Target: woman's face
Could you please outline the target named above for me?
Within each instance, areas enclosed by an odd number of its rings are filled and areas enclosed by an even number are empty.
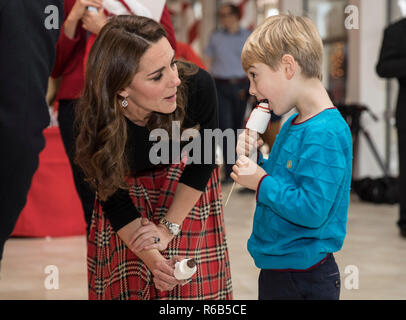
[[[167,114],[174,112],[176,108],[176,96],[177,88],[181,82],[178,76],[178,71],[174,59],[174,51],[166,38],[164,37],[149,48],[141,58],[139,68],[130,85],[119,92],[121,96],[127,98],[128,106],[124,111],[125,116],[135,122],[145,122],[152,112],[157,112]]]

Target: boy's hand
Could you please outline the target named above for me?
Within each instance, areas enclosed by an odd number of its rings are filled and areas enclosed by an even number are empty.
[[[252,190],[256,191],[259,183],[263,176],[267,174],[265,170],[254,162],[242,154],[236,162],[236,165],[233,166],[233,172],[229,175],[234,181],[243,186]]]
[[[264,143],[264,141],[260,138],[258,133],[252,130],[246,129],[238,136],[236,151],[237,155],[243,155],[251,157],[254,151],[259,151],[256,149],[259,149]]]

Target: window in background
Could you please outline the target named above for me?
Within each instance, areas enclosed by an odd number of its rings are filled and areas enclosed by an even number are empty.
[[[257,0],[257,24],[259,24],[265,19],[270,16],[277,15],[280,13],[280,1],[278,0]]]
[[[304,14],[311,19],[317,28],[323,41],[324,47],[323,74],[323,84],[327,89],[334,104],[340,104],[345,102],[346,92],[347,60],[347,51],[348,45],[347,34],[344,23],[346,17],[345,12],[345,8],[348,4],[348,0],[304,0]]]

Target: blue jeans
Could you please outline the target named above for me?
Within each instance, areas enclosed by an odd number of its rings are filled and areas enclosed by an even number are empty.
[[[333,254],[329,254],[327,258],[319,265],[307,271],[279,271],[262,269],[259,276],[259,300],[339,300],[340,292],[340,275],[339,270],[334,258]]]

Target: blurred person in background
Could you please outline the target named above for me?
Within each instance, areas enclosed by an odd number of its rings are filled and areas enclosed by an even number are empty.
[[[3,254],[4,244],[12,232],[19,216],[26,203],[28,193],[33,176],[38,167],[39,161],[39,154],[45,145],[43,130],[49,125],[50,119],[46,97],[49,76],[53,67],[55,56],[55,46],[58,39],[63,13],[63,0],[0,0],[0,148],[1,152],[0,165],[0,262]]]
[[[406,192],[406,0],[399,0],[398,2],[403,18],[387,27],[384,32],[383,42],[378,63],[376,69],[379,76],[385,78],[397,78],[399,83],[399,88],[398,99],[396,109],[396,125],[398,137],[399,176],[399,196],[400,208],[398,224],[400,231],[400,235],[406,239],[406,199],[404,195]]]
[[[250,31],[240,26],[241,13],[238,7],[229,3],[225,3],[219,9],[218,13],[222,29],[216,31],[212,34],[205,52],[205,64],[215,79],[219,102],[219,122],[221,130],[233,129],[236,137],[236,130],[242,128],[245,115],[248,96],[249,82],[241,66],[241,55],[242,49],[250,33]],[[229,183],[233,182],[230,176],[235,159],[229,159],[227,152],[226,141],[223,141],[222,150],[223,150],[224,170],[225,176],[222,183]]]

